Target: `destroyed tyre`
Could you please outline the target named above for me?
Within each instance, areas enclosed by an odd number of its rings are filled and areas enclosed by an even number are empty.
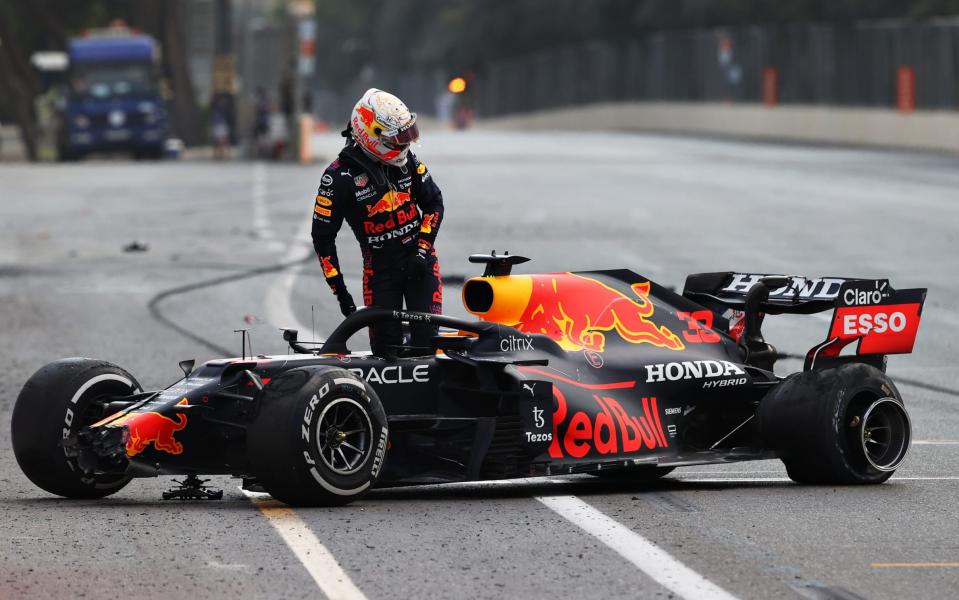
[[[133,376],[123,369],[108,362],[84,358],[67,358],[46,365],[31,376],[21,391],[14,405],[11,428],[13,449],[17,461],[26,476],[41,489],[56,495],[78,499],[100,498],[113,494],[129,483],[131,475],[84,475],[75,458],[68,456],[63,446],[63,440],[105,417],[107,402],[110,398],[132,394],[141,388]]]
[[[886,374],[872,366],[859,363],[849,363],[834,368],[804,372],[791,376],[760,404],[758,415],[763,438],[779,453],[790,478],[799,483],[826,485],[879,484],[890,478],[907,454],[911,440],[911,424],[899,392]]]

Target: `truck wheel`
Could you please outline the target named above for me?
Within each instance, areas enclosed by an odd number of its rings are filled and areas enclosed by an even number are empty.
[[[309,506],[331,506],[347,504],[369,491],[376,481],[385,457],[388,432],[386,414],[374,390],[351,372],[336,367],[320,366],[291,370],[271,381],[261,393],[259,413],[248,430],[247,446],[252,474],[268,493],[287,504]]]
[[[758,413],[761,433],[767,444],[779,453],[790,478],[799,483],[826,485],[877,484],[888,480],[907,454],[911,440],[911,423],[898,390],[892,382],[882,371],[866,364],[850,363],[833,368],[796,374],[785,381],[761,402]]]
[[[132,394],[140,389],[139,383],[127,371],[108,362],[84,358],[67,358],[49,364],[41,368],[26,382],[14,405],[12,420],[12,444],[16,459],[23,472],[34,484],[50,493],[70,498],[85,499],[105,497],[123,488],[132,478],[128,475],[84,475],[73,458],[67,457],[61,444],[64,438],[105,417],[106,400],[113,397]]]

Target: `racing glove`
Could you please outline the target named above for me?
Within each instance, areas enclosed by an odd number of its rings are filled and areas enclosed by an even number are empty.
[[[344,289],[336,295],[341,312],[345,318],[357,310],[354,300],[350,293]]]
[[[421,241],[416,253],[408,259],[406,269],[408,278],[416,280],[422,279],[427,273],[429,268],[430,248],[428,245]]]

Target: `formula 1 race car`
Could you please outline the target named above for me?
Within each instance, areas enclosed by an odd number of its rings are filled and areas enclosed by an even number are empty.
[[[577,473],[639,481],[660,477],[678,466],[780,458],[794,481],[811,484],[876,484],[889,479],[910,446],[911,425],[900,393],[885,372],[887,354],[912,352],[927,290],[895,290],[884,280],[785,277],[731,272],[690,275],[681,296],[628,270],[512,275],[512,267],[529,259],[494,254],[471,256],[471,262],[485,263],[485,274],[465,282],[462,294],[466,309],[481,320],[366,307],[347,317],[317,349],[298,341],[295,330],[283,331],[292,354],[212,360],[195,369],[193,361],[182,361],[183,379],[164,390],[143,392],[134,376],[110,363],[82,358],[63,359],[41,368],[21,389],[13,414],[13,445],[20,467],[35,484],[51,493],[74,498],[106,497],[137,477],[186,474],[185,484],[167,497],[213,497],[198,475],[228,474],[243,478],[243,484],[295,505],[335,505],[350,502],[374,487]],[[803,371],[779,378],[772,371],[779,354],[762,337],[764,315],[834,311],[827,340],[808,351]],[[398,348],[394,358],[349,352],[347,341],[366,327],[390,320],[438,326],[432,348]],[[855,353],[840,354],[855,342]]]

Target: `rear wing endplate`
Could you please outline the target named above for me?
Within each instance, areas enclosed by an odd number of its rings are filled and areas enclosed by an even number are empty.
[[[896,290],[890,286],[888,280],[852,280],[843,284],[837,297],[830,328],[826,341],[812,348],[806,355],[806,370],[815,368],[817,361],[838,357],[843,348],[857,342],[856,356],[899,354],[907,354],[912,352],[918,331],[927,290],[923,288]]]

